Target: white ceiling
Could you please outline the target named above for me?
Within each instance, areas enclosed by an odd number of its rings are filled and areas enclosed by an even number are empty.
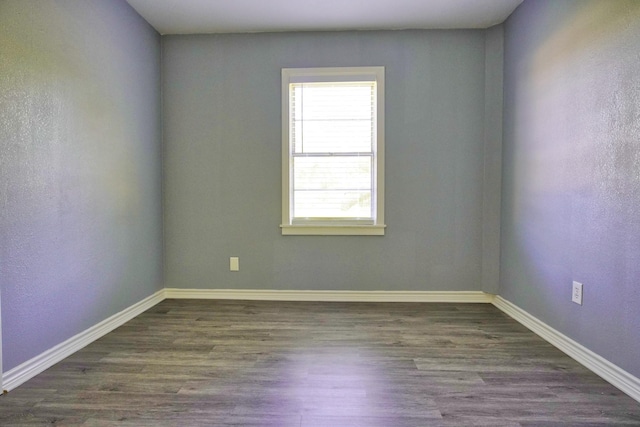
[[[298,31],[426,29],[486,28],[504,21],[523,0],[127,0],[160,34],[186,34],[209,33]]]

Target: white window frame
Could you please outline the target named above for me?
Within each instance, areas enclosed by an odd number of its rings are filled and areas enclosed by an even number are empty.
[[[321,68],[282,68],[282,217],[281,230],[283,235],[384,235],[386,226],[384,222],[384,138],[385,134],[384,119],[384,67],[325,67]],[[348,219],[334,220],[310,219],[301,223],[292,221],[290,201],[291,201],[292,149],[290,138],[290,84],[305,82],[346,82],[349,81],[376,81],[376,143],[374,149],[374,172],[375,176],[374,185],[374,207],[375,217],[373,222],[364,223]]]

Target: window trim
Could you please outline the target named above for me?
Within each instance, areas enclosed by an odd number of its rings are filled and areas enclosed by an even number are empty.
[[[385,134],[384,119],[384,95],[385,91],[384,86],[385,68],[381,67],[332,67],[310,68],[282,68],[281,98],[282,102],[282,221],[280,226],[282,235],[376,235],[380,236],[385,234],[384,211],[384,138]],[[348,220],[342,221],[333,220],[325,222],[321,220],[312,220],[302,223],[292,223],[290,207],[290,179],[291,169],[290,122],[290,113],[289,84],[294,83],[308,82],[357,81],[362,80],[376,80],[376,125],[377,129],[375,155],[376,178],[375,185],[375,222],[367,224],[361,222]]]

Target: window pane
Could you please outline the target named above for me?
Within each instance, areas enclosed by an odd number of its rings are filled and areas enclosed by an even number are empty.
[[[294,169],[294,185],[297,190],[317,190],[321,189],[342,190],[354,190],[371,189],[371,164],[372,158],[368,156],[360,157],[341,157],[334,156],[330,157],[296,157],[293,159]]]
[[[335,82],[331,83],[304,83],[292,84],[292,91],[291,126],[290,135],[294,153],[300,153],[372,152],[372,148],[375,141],[374,136],[375,113],[374,108],[375,82]]]
[[[360,218],[371,218],[371,191],[314,191],[294,190],[294,218],[343,218],[347,219]]]
[[[372,157],[368,156],[360,157],[355,156],[343,157],[333,157],[297,157],[293,159],[294,165],[294,217],[333,217],[342,218],[371,217],[371,195],[372,183],[371,179]]]

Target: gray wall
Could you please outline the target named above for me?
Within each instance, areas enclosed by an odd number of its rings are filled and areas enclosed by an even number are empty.
[[[504,32],[503,25],[498,25],[486,30],[485,63],[485,110],[483,188],[483,196],[482,273],[482,291],[496,295],[499,289],[500,251],[500,222],[502,171],[503,97]]]
[[[414,31],[173,36],[163,37],[163,109],[165,164],[165,275],[167,287],[192,288],[311,289],[354,290],[482,290],[483,257],[483,181],[485,162],[485,66],[492,70],[498,57],[485,58],[485,30],[467,31]],[[386,66],[386,236],[281,236],[281,164],[280,71],[282,67],[361,66]],[[229,272],[229,256],[240,256],[240,273]],[[487,286],[496,288],[498,274],[488,275]],[[498,33],[488,45],[501,47]],[[491,220],[495,224],[499,209],[493,209]],[[495,104],[489,116],[495,126]],[[499,193],[498,183],[493,183],[492,193]],[[492,269],[497,270],[497,256]]]
[[[501,295],[570,337],[636,376],[640,374],[640,185],[640,1],[584,1],[526,0],[505,23],[504,172],[502,222]],[[571,302],[572,279],[584,283],[584,306],[579,306]]]
[[[0,285],[2,301],[3,353],[5,371],[10,369],[148,296],[162,287],[161,161],[160,92],[160,36],[122,0],[2,0],[0,4]]]

